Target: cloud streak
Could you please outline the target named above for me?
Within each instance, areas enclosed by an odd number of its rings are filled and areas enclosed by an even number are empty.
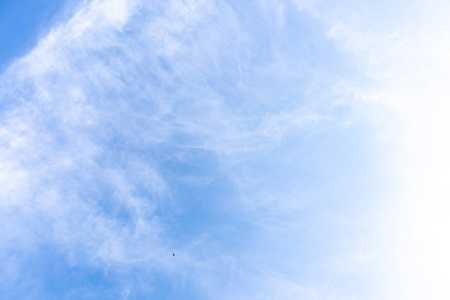
[[[1,230],[0,259],[9,280],[0,286],[10,296],[86,298],[102,296],[127,299],[153,297],[161,299],[183,295],[188,298],[311,299],[347,299],[363,293],[352,280],[338,280],[339,275],[348,278],[370,259],[370,247],[363,239],[367,206],[354,204],[364,188],[376,189],[363,181],[360,173],[375,180],[372,163],[362,163],[371,154],[364,121],[353,112],[351,95],[346,88],[354,75],[346,59],[325,34],[322,23],[304,9],[296,10],[291,2],[266,1],[243,4],[221,1],[152,1],[83,1],[69,19],[55,26],[31,52],[10,66],[0,77],[1,120],[0,125]],[[47,287],[59,275],[61,290]],[[56,265],[48,274],[39,275],[47,265]],[[352,192],[345,191],[354,183],[363,187]],[[359,245],[360,251],[350,251],[351,245]],[[29,263],[35,259],[44,261],[43,265]],[[329,57],[333,57],[333,67],[328,68]]]

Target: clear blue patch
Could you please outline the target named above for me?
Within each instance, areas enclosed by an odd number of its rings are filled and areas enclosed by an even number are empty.
[[[23,55],[36,45],[39,38],[49,30],[49,26],[57,19],[58,14],[60,14],[69,0],[35,0],[31,1],[23,0],[4,0],[0,2],[0,72],[10,64],[12,60]]]

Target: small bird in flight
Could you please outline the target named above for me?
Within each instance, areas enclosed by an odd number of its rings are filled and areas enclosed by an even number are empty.
[[[173,255],[174,256],[175,256],[174,252]]]

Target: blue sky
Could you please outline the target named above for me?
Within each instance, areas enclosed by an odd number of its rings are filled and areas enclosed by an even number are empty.
[[[295,0],[223,1],[191,1],[89,0],[78,3],[59,1],[3,1],[0,5],[0,261],[0,299],[447,299],[448,223],[448,128],[448,39],[445,34],[447,4],[436,1],[391,2]]]
[[[52,24],[58,21],[58,18],[64,14],[65,9],[69,7],[69,1],[63,0],[41,1],[17,1],[5,0],[0,3],[0,67],[2,71],[13,59],[18,58],[24,55],[37,44],[37,41],[45,35]]]

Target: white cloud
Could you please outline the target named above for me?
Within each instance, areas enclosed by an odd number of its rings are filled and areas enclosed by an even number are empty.
[[[213,295],[225,275],[238,274],[229,284],[234,289],[222,298],[235,298],[240,292],[237,286],[248,285],[247,294],[258,299],[279,299],[339,297],[340,292],[314,283],[305,284],[270,270],[276,260],[272,255],[270,263],[243,258],[229,249],[216,260],[207,253],[211,247],[221,252],[223,246],[208,234],[178,243],[170,234],[170,222],[181,203],[174,203],[176,187],[172,185],[167,161],[183,162],[191,152],[213,153],[215,171],[228,180],[239,194],[223,206],[243,219],[248,218],[247,226],[259,226],[254,242],[260,246],[278,243],[288,247],[291,239],[279,241],[277,234],[284,231],[295,236],[299,222],[293,215],[311,204],[310,194],[297,185],[302,177],[295,172],[308,157],[296,145],[292,151],[285,148],[289,137],[299,138],[303,133],[322,124],[335,124],[340,129],[349,127],[333,111],[337,98],[343,96],[341,85],[317,71],[310,78],[296,69],[311,62],[305,57],[302,65],[296,53],[285,54],[280,44],[267,46],[265,37],[254,37],[233,7],[222,1],[189,1],[147,2],[114,0],[84,2],[68,21],[57,26],[27,55],[12,65],[1,75],[0,96],[5,105],[0,114],[0,174],[1,216],[3,227],[15,230],[1,230],[1,251],[32,251],[44,244],[52,244],[65,254],[70,263],[120,271],[123,266],[161,271],[186,281],[193,281]],[[277,29],[269,34],[280,35],[283,30],[285,7],[281,1],[263,2],[264,19]],[[264,162],[279,159],[280,165],[287,168],[274,175],[264,169]],[[16,274],[25,266],[19,262],[8,265],[8,272]],[[364,261],[368,250],[363,249],[347,260]],[[172,247],[178,247],[184,255],[177,255],[176,265],[170,254]],[[299,84],[315,86],[307,93],[301,94]],[[321,92],[321,80],[334,83]],[[131,293],[129,284],[124,283],[124,298]],[[197,177],[212,182],[211,174]],[[325,221],[315,220],[317,225],[328,226]],[[290,251],[301,243],[297,239]],[[283,158],[287,153],[294,163]],[[262,265],[256,272],[255,265]]]

